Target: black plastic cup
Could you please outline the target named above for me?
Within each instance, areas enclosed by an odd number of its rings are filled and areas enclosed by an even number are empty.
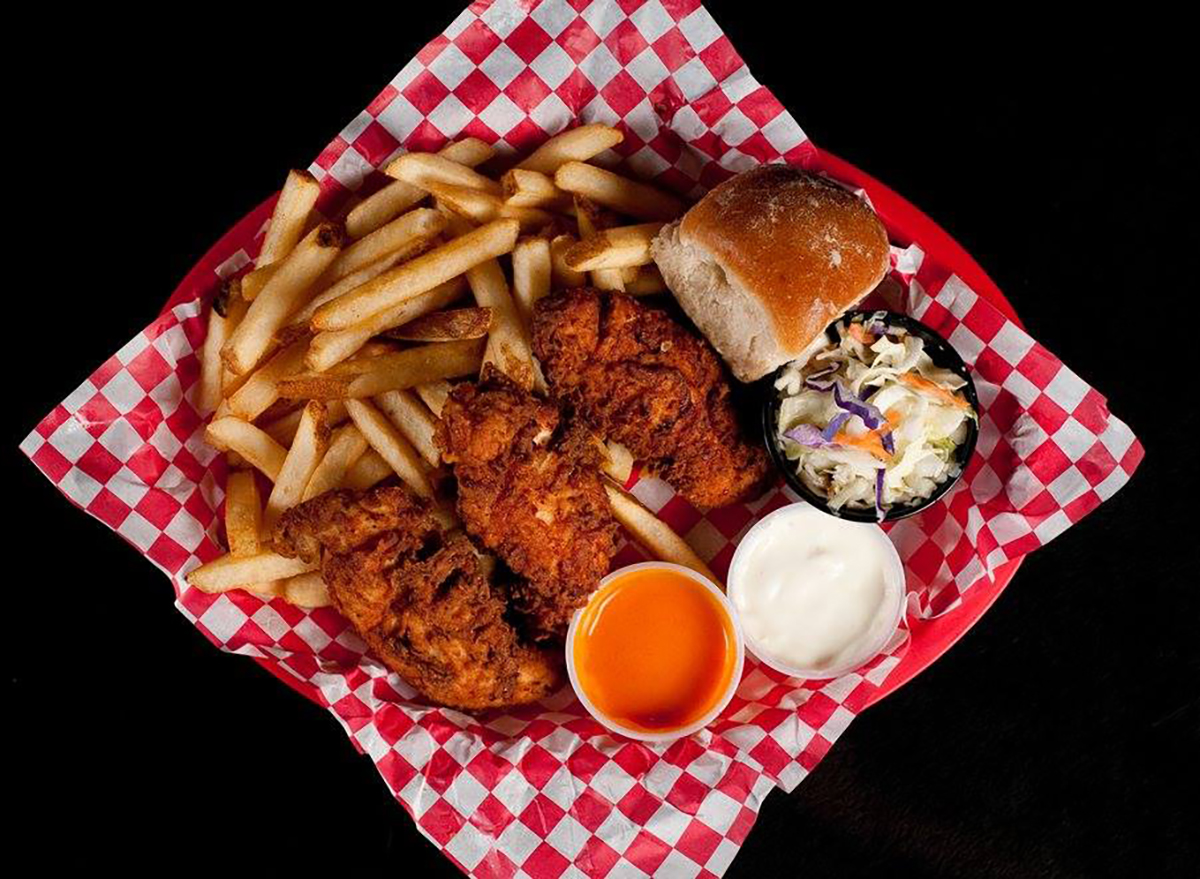
[[[830,509],[827,498],[811,489],[800,479],[794,463],[786,458],[777,428],[781,397],[774,384],[787,363],[770,375],[763,385],[762,425],[766,446],[775,465],[791,488],[809,504],[833,516],[856,522],[879,522],[875,509],[852,508],[845,505],[837,510]],[[926,351],[936,366],[950,370],[965,379],[966,384],[962,391],[978,416],[979,411],[977,392],[970,373],[958,352],[941,336],[915,319],[897,312],[885,311],[882,323],[903,329],[924,341]],[[969,421],[967,438],[955,450],[954,459],[958,466],[958,474],[939,483],[930,496],[904,505],[896,504],[889,507],[882,521],[896,521],[916,514],[937,502],[953,488],[961,478],[974,452],[978,436],[978,418]],[[859,309],[847,313],[838,320],[848,322],[857,316],[867,317],[880,313],[880,309]],[[834,321],[826,330],[827,336],[834,345],[841,340]]]

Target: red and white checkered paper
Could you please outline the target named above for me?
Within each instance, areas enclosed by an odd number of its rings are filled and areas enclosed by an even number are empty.
[[[170,576],[178,594],[177,606],[218,648],[251,657],[333,712],[425,834],[464,871],[474,876],[720,876],[751,828],[763,797],[776,786],[791,791],[821,759],[908,649],[905,633],[872,665],[836,680],[802,682],[785,678],[748,659],[744,679],[730,707],[710,729],[665,747],[615,739],[589,718],[568,688],[537,706],[476,717],[424,704],[404,682],[364,653],[364,644],[333,609],[306,611],[238,591],[218,596],[187,588],[185,572],[221,553],[217,535],[224,480],[223,458],[203,443],[202,419],[191,405],[208,302],[223,278],[245,267],[260,244],[266,204],[223,241],[216,272],[193,274],[153,323],[116,353],[31,432],[20,447],[70,500],[111,527]],[[781,160],[820,170],[820,158],[791,115],[753,77],[712,18],[695,0],[497,2],[476,2],[422,50],[317,159],[311,170],[323,184],[322,210],[331,215],[382,184],[378,168],[400,150],[431,150],[460,135],[481,136],[502,151],[529,151],[549,135],[583,120],[617,124],[627,137],[616,152],[599,158],[691,196],[755,163]],[[978,451],[959,487],[933,509],[889,528],[907,566],[911,615],[931,616],[953,610],[965,591],[1066,529],[1125,484],[1144,452],[1128,427],[1108,413],[1104,398],[993,306],[923,254],[918,243],[893,253],[892,300],[948,338],[974,370],[982,411]],[[643,479],[632,488],[724,576],[739,536],[760,516],[794,499],[780,487],[757,501],[701,515],[659,481]],[[627,545],[614,564],[638,561],[639,551]]]

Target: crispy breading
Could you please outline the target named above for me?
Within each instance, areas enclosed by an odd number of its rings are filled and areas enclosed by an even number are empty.
[[[747,439],[738,425],[730,398],[731,385],[713,349],[704,341],[692,335],[664,311],[649,308],[625,294],[582,288],[539,300],[533,315],[533,346],[553,396],[571,408],[597,433],[626,446],[701,511],[726,505],[746,497],[762,487],[769,471],[769,461],[762,445]]]
[[[359,492],[337,491],[320,495],[285,512],[273,534],[276,552],[319,563],[334,607],[355,627],[376,656],[429,699],[448,706],[472,711],[530,703],[553,692],[562,682],[561,665],[554,653],[523,642],[505,616],[507,596],[503,587],[488,581],[489,559],[481,558],[465,534],[446,532],[432,514],[430,503],[400,485]]]
[[[513,587],[514,605],[540,636],[563,635],[574,610],[582,605],[608,571],[618,532],[598,470],[599,457],[596,443],[585,429],[563,423],[557,406],[527,393],[490,366],[481,382],[461,384],[447,399],[436,438],[445,461],[452,464],[458,484],[458,511],[466,529],[526,580]]]

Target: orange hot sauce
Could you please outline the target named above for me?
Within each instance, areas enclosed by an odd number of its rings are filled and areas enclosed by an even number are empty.
[[[646,732],[664,732],[680,728],[703,717],[722,697],[733,673],[737,659],[736,636],[729,613],[705,587],[675,570],[650,568],[631,572],[606,584],[583,611],[573,645],[576,670],[580,686],[597,709],[623,727]]]

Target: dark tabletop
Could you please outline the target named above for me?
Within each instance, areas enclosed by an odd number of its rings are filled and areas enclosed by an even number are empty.
[[[857,165],[919,205],[972,253],[1006,293],[1035,337],[1102,392],[1144,441],[1148,455],[1131,483],[1078,526],[1030,557],[992,609],[940,662],[858,719],[795,793],[770,795],[728,877],[776,875],[1051,876],[1195,875],[1200,613],[1196,585],[1196,358],[1197,157],[1192,57],[1159,33],[1151,42],[1116,28],[1101,39],[1070,31],[979,47],[986,22],[945,34],[895,16],[878,22],[782,20],[745,2],[709,5],[755,73],[794,114],[813,141]],[[7,800],[21,812],[9,838],[45,859],[297,874],[352,846],[345,870],[378,863],[396,875],[459,875],[423,838],[334,720],[247,660],[219,653],[173,608],[170,582],[98,522],[71,508],[15,449],[28,430],[113,351],[146,325],[187,270],[224,231],[278,187],[288,167],[303,167],[457,11],[442,4],[393,4],[365,34],[296,20],[281,39],[274,19],[202,14],[155,37],[108,8],[93,21],[71,17],[69,32],[6,84],[13,98],[6,174],[23,195],[8,211],[18,227],[5,256],[19,270],[5,294],[6,386],[17,391],[4,432],[10,491],[6,584],[16,601],[5,616],[10,705]],[[292,61],[281,45],[312,47]]]

